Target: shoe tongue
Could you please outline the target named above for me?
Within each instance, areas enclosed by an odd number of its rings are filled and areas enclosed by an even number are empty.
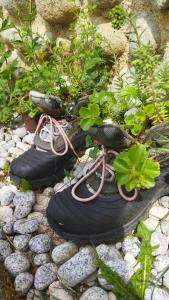
[[[118,192],[117,183],[116,185],[115,178],[111,180],[109,180],[105,179],[104,184],[102,190],[100,194],[103,196],[111,196],[111,194]],[[95,173],[89,177],[86,181],[87,186],[88,185],[96,192],[99,188],[101,182],[101,178],[98,178],[101,176],[99,176]],[[107,175],[106,177],[110,178],[107,173]]]
[[[56,128],[53,129],[53,133],[51,138],[50,128],[50,124],[48,123],[46,123],[41,129],[39,134],[36,134],[34,139],[34,143],[37,148],[38,146],[38,149],[42,149],[42,151],[51,151],[51,142],[53,139],[53,143],[55,150],[56,150],[63,145],[63,138],[60,134],[59,130]],[[71,127],[71,126],[66,120],[63,120],[59,122],[66,134],[67,133],[70,131]]]

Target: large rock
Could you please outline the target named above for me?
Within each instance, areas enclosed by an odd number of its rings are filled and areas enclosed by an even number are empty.
[[[11,13],[16,15],[16,11],[18,10],[23,13],[24,11],[24,13],[28,12],[29,8],[29,1],[25,0],[0,0],[0,6],[1,6],[7,10]]]
[[[19,254],[15,253],[10,255],[5,259],[5,266],[8,271],[11,275],[16,276],[20,273],[21,273],[25,272],[29,270],[30,264],[28,258],[23,254]]]
[[[96,26],[98,33],[102,36],[103,40],[101,45],[104,50],[106,55],[109,57],[113,57],[114,55],[118,56],[122,54],[125,50],[127,45],[127,39],[123,31],[119,30],[113,29],[111,22],[107,23],[103,23],[99,24]]]
[[[165,9],[169,8],[169,0],[151,0],[152,3],[155,8],[160,9]]]
[[[149,44],[155,49],[157,49],[160,45],[161,39],[160,30],[158,25],[152,14],[146,11],[143,12],[136,16],[136,25],[138,33],[140,36],[141,43],[145,45],[149,45]],[[132,54],[134,54],[134,51],[136,47],[136,35],[132,32],[130,35],[131,42],[130,43],[130,49]]]
[[[92,0],[93,3],[96,4],[98,8],[111,8],[115,6],[116,5],[122,1],[120,0]]]
[[[54,0],[56,1],[48,0],[36,0],[36,2],[37,12],[47,21],[51,23],[66,24],[70,23],[73,20],[74,16],[73,12],[71,11],[74,9],[78,9],[80,8],[80,4],[78,0],[75,0],[75,3],[65,0]]]
[[[84,280],[90,275],[95,272],[97,268],[96,263],[96,262],[95,252],[92,247],[85,247],[79,252],[69,260],[61,266],[58,270],[58,274],[63,282],[65,282],[69,286],[73,287],[80,283]]]

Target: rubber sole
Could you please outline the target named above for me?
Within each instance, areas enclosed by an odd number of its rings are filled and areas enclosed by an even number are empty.
[[[150,209],[155,202],[161,197],[166,196],[169,192],[169,184],[165,183],[164,183],[154,195],[146,207],[130,222],[122,226],[103,233],[90,235],[90,234],[83,235],[79,235],[70,233],[63,231],[60,225],[55,223],[54,221],[51,217],[47,215],[47,219],[49,224],[58,235],[65,240],[71,240],[71,241],[81,245],[92,243],[96,245],[102,243],[115,243],[119,241],[123,238],[128,235],[134,230],[135,230],[139,222],[140,221],[148,217],[148,214]]]

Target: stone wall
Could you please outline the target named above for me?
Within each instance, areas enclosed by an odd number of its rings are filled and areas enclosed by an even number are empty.
[[[108,55],[110,57],[116,54],[120,59],[121,69],[128,68],[128,64],[129,52],[132,52],[133,45],[129,43],[129,36],[125,27],[121,30],[114,30],[111,25],[111,21],[108,17],[108,10],[120,2],[122,2],[129,12],[137,16],[137,23],[140,33],[144,32],[141,37],[144,43],[151,43],[157,51],[162,56],[168,57],[169,53],[168,47],[169,39],[169,0],[122,0],[124,1],[116,0],[91,0],[98,5],[95,12],[94,21],[100,34],[104,37],[106,41],[105,45],[103,44]],[[79,11],[86,4],[88,0],[77,0],[73,1],[61,0],[35,0],[37,11],[37,15],[33,25],[33,30],[37,31],[48,39],[54,38],[59,41],[62,40],[66,47],[68,47],[70,34],[69,29],[69,24],[74,18],[73,10]],[[5,15],[8,15],[17,25],[17,19],[13,16],[15,9],[20,9],[24,15],[27,13],[29,8],[29,0],[0,0],[0,5],[3,9]],[[0,34],[1,38],[8,40],[15,38],[15,33],[9,30],[5,33]],[[107,41],[110,46],[111,47],[107,47]]]

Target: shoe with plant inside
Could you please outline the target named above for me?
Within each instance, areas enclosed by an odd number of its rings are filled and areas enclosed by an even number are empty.
[[[159,149],[149,147],[145,144],[137,143],[130,146],[130,148],[118,152],[113,149],[106,149],[102,145],[102,150],[92,165],[88,173],[80,179],[77,183],[62,191],[55,194],[51,200],[47,209],[47,218],[50,225],[63,239],[73,241],[80,244],[109,242],[114,243],[130,233],[135,229],[139,221],[146,217],[150,209],[155,201],[169,193],[169,156],[161,154],[164,147],[161,147],[161,152]],[[110,132],[115,132],[116,126],[111,125],[109,128]],[[107,145],[107,134],[100,139]],[[157,138],[157,128],[151,139],[155,140]],[[103,132],[107,132],[107,126],[101,128]]]
[[[79,127],[77,117],[73,120],[68,122],[66,119],[57,121],[57,120],[48,115],[41,115],[35,134],[35,138],[34,140],[35,146],[14,160],[11,164],[10,177],[12,181],[19,184],[23,178],[28,181],[33,189],[37,189],[56,184],[60,179],[64,177],[65,170],[70,170],[73,166],[78,156],[78,153],[84,149],[85,149],[85,134]]]

